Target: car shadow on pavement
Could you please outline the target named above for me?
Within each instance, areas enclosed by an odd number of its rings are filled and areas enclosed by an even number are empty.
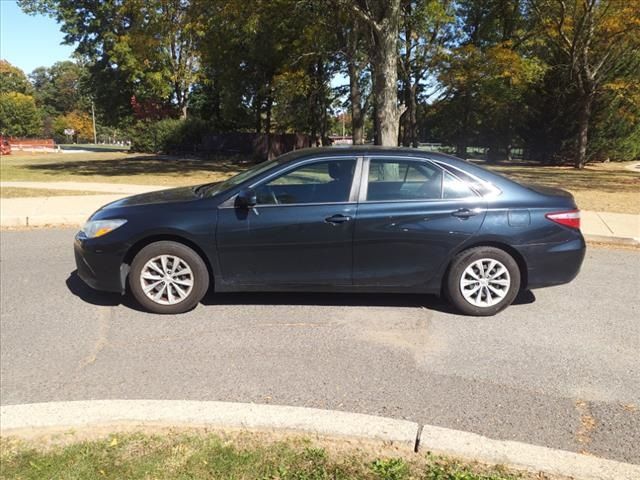
[[[267,292],[227,293],[217,293],[209,292],[202,301],[202,305],[273,305],[337,306],[372,307],[421,308],[452,314],[459,314],[446,300],[436,295],[429,294],[401,293],[343,293]],[[523,291],[517,296],[512,305],[520,305],[532,303],[536,300],[532,291]]]
[[[73,270],[69,275],[66,281],[67,288],[71,293],[87,303],[99,306],[114,306],[123,305],[136,310],[142,311],[140,307],[135,304],[129,295],[122,295],[118,293],[110,292],[98,291],[91,288],[78,276],[77,271]]]
[[[281,305],[332,306],[379,307],[410,308],[424,308],[445,313],[454,314],[458,313],[446,300],[434,295],[407,293],[339,293],[271,292],[220,293],[210,291],[201,302],[204,305],[263,305],[276,306]],[[115,306],[122,305],[138,311],[144,311],[133,299],[130,294],[122,295],[116,293],[95,291],[91,288],[77,275],[77,271],[72,271],[67,279],[66,284],[70,292],[89,304],[101,306]],[[529,289],[519,293],[512,305],[521,305],[533,303],[536,297]]]

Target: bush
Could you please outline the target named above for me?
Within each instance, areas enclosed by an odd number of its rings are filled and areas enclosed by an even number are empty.
[[[79,111],[73,111],[71,112],[57,117],[53,122],[52,126],[56,139],[60,139],[65,142],[69,140],[64,132],[68,129],[73,129],[75,133],[72,138],[78,143],[93,142],[93,129],[92,118],[87,113]]]
[[[37,107],[33,97],[16,92],[11,92],[7,93],[0,93],[0,133],[4,135],[20,137],[33,137],[41,134],[42,124],[41,112]]]
[[[200,119],[194,118],[190,119],[165,119],[153,122],[139,122],[135,127],[133,131],[131,148],[133,151],[153,153],[190,152],[197,151],[202,141],[203,135],[209,131],[207,123]]]

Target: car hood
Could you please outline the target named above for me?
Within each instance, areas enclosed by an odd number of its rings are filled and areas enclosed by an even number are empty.
[[[200,198],[196,192],[197,186],[189,186],[156,191],[142,194],[135,195],[118,200],[104,206],[103,209],[118,208],[156,204],[182,202],[195,200]]]

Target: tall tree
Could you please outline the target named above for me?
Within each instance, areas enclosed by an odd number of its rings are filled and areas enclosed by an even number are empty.
[[[526,95],[545,72],[542,63],[532,52],[534,41],[529,33],[530,25],[519,0],[461,0],[456,3],[459,28],[456,42],[443,57],[440,67],[439,81],[444,90],[443,107],[438,109],[439,116],[444,119],[443,125],[447,125],[444,138],[455,144],[458,156],[467,156],[467,145],[472,144],[488,148],[488,159],[511,158],[511,150],[514,143],[522,143],[519,135],[526,118],[523,112]]]
[[[30,137],[39,135],[42,125],[41,114],[35,103],[33,97],[19,92],[4,92],[0,94],[0,133],[11,136],[24,137],[22,136]]]
[[[351,119],[352,141],[354,145],[362,145],[365,140],[364,126],[371,99],[371,81],[369,69],[369,62],[367,53],[368,45],[369,27],[363,24],[361,20],[350,11],[341,10],[335,18],[335,24],[332,29],[336,34],[336,39],[339,46],[338,51],[339,57],[345,65],[345,72],[349,80],[348,104],[351,111]]]
[[[607,83],[621,77],[640,76],[640,58],[636,52],[640,47],[640,7],[637,1],[619,0],[585,0],[579,1],[553,0],[529,0],[529,4],[547,41],[551,63],[565,72],[565,84],[575,91],[577,106],[577,138],[574,164],[576,168],[583,168],[588,160],[588,140],[594,105]]]
[[[406,109],[401,118],[401,134],[400,143],[405,146],[418,146],[417,116],[419,93],[424,88],[427,75],[436,76],[436,67],[445,48],[450,40],[452,24],[454,20],[451,0],[404,0],[402,6],[402,26],[400,34],[401,44],[400,76],[402,83],[402,91],[403,99]]]
[[[399,105],[397,88],[399,51],[398,40],[401,11],[401,0],[337,0],[337,5],[341,8],[349,8],[368,28],[370,33],[369,52],[372,67],[373,81],[374,110],[377,129],[376,143],[386,146],[394,146],[398,144],[399,120],[404,108]]]
[[[110,105],[108,98],[102,98],[104,111],[112,107],[115,99],[120,97],[120,104],[127,103],[133,94],[139,99],[157,100],[173,106],[180,114],[185,115],[189,92],[195,80],[197,69],[197,52],[195,48],[195,37],[199,34],[198,19],[190,14],[191,0],[105,0],[100,2],[67,0],[19,0],[19,4],[25,12],[46,14],[56,18],[65,34],[65,43],[76,44],[76,53],[91,63],[92,82],[105,86],[103,90],[113,93]],[[127,98],[125,103],[122,98],[122,92]]]
[[[24,94],[30,94],[32,91],[32,87],[27,77],[24,72],[7,61],[0,59],[0,93],[16,92]]]
[[[82,65],[69,61],[57,62],[50,67],[38,67],[28,76],[34,88],[34,96],[38,105],[50,114],[61,114],[68,113],[74,110],[90,110],[90,94],[87,79],[88,72]]]

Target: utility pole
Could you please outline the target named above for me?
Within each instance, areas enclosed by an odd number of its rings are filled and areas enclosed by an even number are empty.
[[[93,99],[91,104],[92,112],[93,129],[94,145],[97,144],[97,134],[96,129],[95,112]]]

